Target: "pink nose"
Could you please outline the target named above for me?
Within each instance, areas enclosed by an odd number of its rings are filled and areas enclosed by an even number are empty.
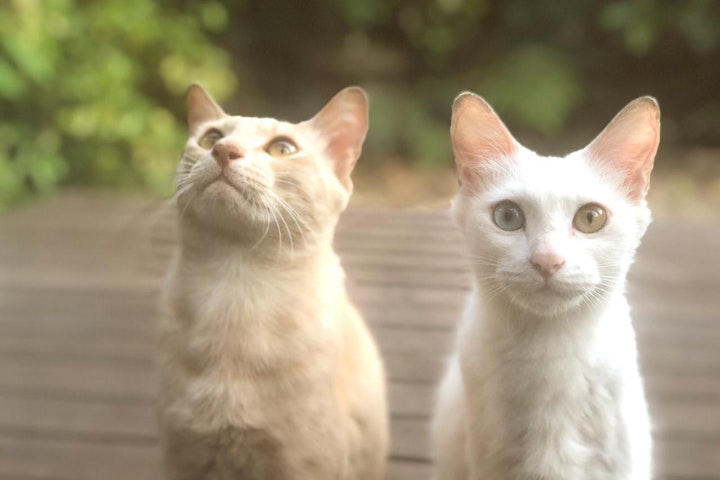
[[[556,273],[565,264],[565,260],[562,257],[555,253],[549,252],[534,252],[530,258],[530,262],[537,271],[546,279],[548,279]]]
[[[239,146],[233,143],[225,142],[222,141],[215,144],[212,151],[212,155],[218,164],[222,167],[226,166],[233,160],[241,158],[243,154]]]

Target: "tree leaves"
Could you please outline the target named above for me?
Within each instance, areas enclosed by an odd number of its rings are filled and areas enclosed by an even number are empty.
[[[107,185],[142,185],[166,194],[171,191],[173,174],[185,137],[181,97],[190,82],[199,81],[209,84],[217,98],[225,98],[235,88],[228,55],[211,43],[203,27],[223,29],[222,5],[209,3],[203,6],[202,23],[197,15],[174,8],[160,8],[156,3],[143,0],[106,0],[102,2],[17,0],[0,4],[0,111],[5,122],[0,127],[0,207],[34,193],[46,191],[61,182]]]

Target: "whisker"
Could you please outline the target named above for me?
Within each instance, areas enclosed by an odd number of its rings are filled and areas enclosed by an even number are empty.
[[[264,241],[268,234],[270,229],[270,214],[268,213],[269,207],[268,209],[267,203],[264,196],[260,194],[259,198],[260,202],[264,205],[261,211],[267,217],[267,221],[263,223],[265,223],[265,227],[263,233],[258,241],[251,247],[251,251],[258,247]]]

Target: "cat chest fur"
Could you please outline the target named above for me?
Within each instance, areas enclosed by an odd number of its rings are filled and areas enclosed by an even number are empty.
[[[315,437],[330,438],[338,435],[342,417],[337,404],[334,379],[336,334],[330,312],[318,307],[324,304],[300,286],[284,284],[276,275],[274,282],[264,281],[262,272],[239,268],[225,268],[210,281],[198,271],[181,276],[171,283],[171,314],[165,323],[167,344],[161,400],[162,423],[173,432],[164,436],[180,450],[193,449],[199,458],[194,464],[206,463],[214,470],[234,473],[244,478],[283,478],[285,469],[310,468],[314,464],[329,468],[338,461],[312,450]],[[273,302],[258,300],[270,297],[266,289],[273,287]],[[335,438],[334,443],[342,450],[343,438]],[[321,418],[308,427],[306,418]],[[204,290],[196,285],[212,284],[214,288]],[[188,278],[200,283],[182,281]]]
[[[503,322],[473,320],[461,336],[460,361],[469,420],[474,427],[469,439],[475,457],[477,478],[494,478],[498,472],[515,472],[515,478],[554,479],[568,478],[599,479],[624,478],[631,470],[629,452],[631,413],[637,409],[642,419],[644,403],[643,398],[632,398],[640,378],[621,366],[634,363],[634,336],[627,317],[614,318],[624,310],[619,309],[595,322],[583,323],[582,318],[553,324],[556,319],[534,319],[545,324],[529,325],[514,329],[511,320],[502,315]]]
[[[168,376],[182,391],[176,392],[178,402],[183,399],[196,404],[198,410],[217,417],[210,423],[218,427],[243,421],[232,416],[250,415],[253,410],[264,411],[269,403],[298,394],[308,394],[307,389],[321,389],[332,382],[333,348],[337,343],[330,312],[322,308],[323,304],[297,285],[284,284],[276,278],[265,279],[262,272],[239,268],[227,268],[222,276],[215,274],[214,282],[200,277],[203,272],[184,273],[172,286],[170,317],[166,319],[167,354],[173,361],[167,362]],[[193,278],[197,283],[190,284],[182,278]],[[196,285],[213,285],[204,290]]]

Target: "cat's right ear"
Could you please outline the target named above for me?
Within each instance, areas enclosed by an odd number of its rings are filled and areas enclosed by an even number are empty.
[[[226,116],[222,109],[200,85],[196,84],[192,84],[189,88],[187,94],[187,98],[188,116],[187,114],[188,129],[191,135],[198,133],[198,128],[203,124],[209,121],[218,120]]]
[[[481,97],[470,92],[464,92],[458,96],[453,104],[451,126],[451,135],[453,150],[459,178],[460,186],[473,188],[478,187],[482,182],[482,171],[484,166],[500,161],[515,154],[519,147],[518,143],[489,104]]]

